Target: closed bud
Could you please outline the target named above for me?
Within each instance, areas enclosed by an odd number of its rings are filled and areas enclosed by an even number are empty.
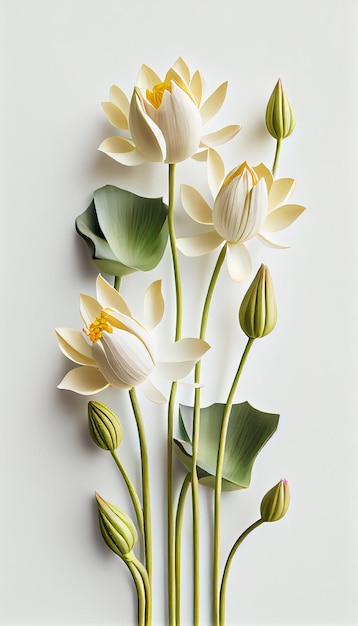
[[[265,265],[261,265],[257,273],[244,297],[239,310],[239,320],[242,329],[248,337],[253,339],[260,338],[268,334],[274,329],[277,319],[277,306],[271,276],[268,269]]]
[[[100,402],[94,401],[90,401],[88,404],[88,426],[90,435],[95,444],[101,448],[106,450],[113,451],[117,449],[122,439],[122,427],[117,417],[107,406]]]
[[[261,519],[266,522],[272,522],[277,521],[284,517],[288,509],[290,501],[290,493],[288,483],[286,479],[283,479],[269,491],[266,494],[263,498],[261,504]]]
[[[109,548],[113,551],[125,561],[130,561],[134,558],[133,550],[137,537],[136,530],[130,518],[116,506],[106,501],[97,493],[95,495],[97,501],[100,529],[103,537]]]
[[[280,78],[277,82],[268,102],[266,110],[266,125],[269,132],[276,140],[280,140],[289,136],[295,128],[295,121],[290,104],[282,87]]]

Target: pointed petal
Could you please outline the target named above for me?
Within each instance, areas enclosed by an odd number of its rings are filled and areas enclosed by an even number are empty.
[[[269,199],[269,212],[273,211],[277,207],[283,205],[292,194],[295,188],[296,184],[295,179],[291,178],[281,178],[283,179],[274,180],[272,186],[270,190]]]
[[[177,247],[185,256],[199,256],[207,254],[217,248],[223,241],[222,237],[214,230],[196,236],[185,238],[181,238],[177,239]]]
[[[73,391],[82,395],[91,395],[99,392],[108,387],[109,387],[109,384],[99,370],[94,367],[83,366],[73,369],[68,372],[58,386],[59,389],[63,389]]]
[[[226,81],[215,90],[208,98],[203,104],[200,109],[200,113],[202,118],[202,122],[203,124],[210,120],[217,112],[221,107],[225,99],[227,90],[228,82]]]
[[[131,134],[135,144],[146,160],[157,162],[163,162],[165,151],[165,142],[162,132],[145,111],[142,102],[140,93],[135,88],[130,105],[129,123]]]
[[[211,192],[214,198],[215,198],[220,188],[225,177],[225,169],[224,164],[221,157],[217,151],[211,148],[208,151],[207,159],[208,165],[207,164],[208,172],[208,181]]]
[[[271,173],[269,169],[262,163],[253,168],[258,176],[259,179],[264,178],[265,180],[268,192],[270,191],[273,182],[273,178]]]
[[[193,159],[199,162],[204,162],[207,160],[208,150],[209,149],[203,149],[205,150],[200,150],[193,155],[192,156]]]
[[[158,348],[158,360],[162,362],[176,362],[197,361],[209,350],[210,346],[207,342],[197,338],[185,338],[174,342],[165,344]]]
[[[240,282],[246,279],[249,275],[251,271],[252,267],[250,254],[244,244],[228,244],[227,258],[228,270],[231,277],[235,282]]]
[[[215,147],[223,144],[229,141],[237,135],[241,128],[241,126],[237,125],[229,125],[219,130],[201,137],[201,146]]]
[[[157,280],[150,285],[146,291],[144,298],[144,319],[146,327],[150,330],[154,328],[161,320],[163,316],[164,312],[164,301],[161,288],[162,282],[161,280]]]
[[[121,295],[100,275],[98,275],[96,286],[97,290],[97,297],[103,308],[113,308],[127,316],[132,317],[131,312],[127,304]]]
[[[181,198],[184,209],[193,220],[199,223],[212,225],[212,210],[211,208],[201,194],[193,187],[189,185],[181,184]]]
[[[110,101],[114,103],[122,112],[128,120],[129,112],[129,101],[127,97],[123,91],[116,85],[112,85],[110,92]]]
[[[262,228],[263,232],[276,232],[284,229],[291,225],[305,210],[304,206],[292,204],[288,204],[279,207],[267,215]]]
[[[152,90],[154,85],[160,84],[162,81],[160,77],[148,66],[143,64],[139,72],[136,83],[142,93],[145,94],[147,89]]]
[[[162,404],[166,402],[167,400],[163,394],[156,388],[149,378],[140,386],[140,387],[143,392],[148,399],[153,402],[157,404]]]
[[[83,365],[96,365],[92,357],[91,347],[86,340],[83,332],[68,328],[57,328],[55,330],[59,344],[61,350],[65,356],[76,363]]]
[[[94,298],[85,294],[80,294],[80,314],[82,319],[87,326],[91,324],[95,319],[101,316],[102,308],[101,304]]]
[[[172,67],[172,69],[173,69],[181,75],[187,84],[188,85],[189,85],[190,79],[190,72],[188,67],[182,57],[179,57],[175,62]]]
[[[105,114],[110,123],[115,127],[119,129],[128,130],[128,118],[124,114],[120,108],[112,102],[102,102],[102,107]]]
[[[291,246],[277,244],[268,239],[261,234],[263,233],[258,233],[257,236],[260,241],[265,245],[272,248],[279,249],[287,249]]]
[[[203,84],[202,77],[199,71],[197,70],[194,74],[190,82],[189,87],[191,92],[198,107],[200,107],[201,101],[202,100]]]
[[[121,137],[115,136],[105,139],[99,146],[98,150],[104,153],[121,164],[128,166],[135,166],[144,162],[145,160],[143,156],[131,142]]]

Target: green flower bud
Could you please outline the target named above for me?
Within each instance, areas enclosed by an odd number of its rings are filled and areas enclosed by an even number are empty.
[[[103,537],[109,548],[126,561],[130,561],[134,558],[133,549],[136,542],[137,536],[136,530],[130,518],[116,506],[106,501],[97,493],[95,495],[97,501],[100,529]]]
[[[265,265],[261,265],[258,271],[246,293],[241,304],[239,312],[239,320],[242,329],[248,337],[253,339],[260,338],[268,334],[274,329],[277,319],[277,306],[271,276],[268,269]]]
[[[280,78],[277,82],[268,102],[266,110],[266,125],[269,132],[276,140],[280,140],[289,136],[295,128],[295,121],[290,104],[283,90]]]
[[[288,483],[286,479],[283,479],[269,491],[266,494],[263,498],[261,504],[261,517],[264,522],[272,522],[277,521],[284,517],[288,509],[290,501],[290,493]]]
[[[90,436],[96,445],[105,450],[113,451],[117,449],[122,439],[122,427],[117,417],[107,406],[100,402],[90,401],[88,404],[88,424]]]

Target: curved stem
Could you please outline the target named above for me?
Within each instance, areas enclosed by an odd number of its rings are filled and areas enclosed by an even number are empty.
[[[142,577],[139,572],[133,561],[125,561],[125,562],[131,573],[136,586],[138,599],[138,626],[146,626],[146,598],[145,589]]]
[[[192,444],[192,472],[191,476],[192,488],[193,533],[193,558],[194,580],[194,625],[197,626],[199,622],[200,584],[199,573],[200,545],[199,538],[199,485],[197,473],[197,459],[199,442],[200,422],[200,401],[201,391],[199,386],[196,386],[195,393],[193,419]],[[219,254],[209,285],[203,308],[199,337],[203,340],[205,339],[209,310],[215,286],[226,255],[227,244],[225,244]],[[195,365],[195,371],[194,378],[195,384],[199,385],[201,370],[201,360]]]
[[[275,177],[276,172],[279,158],[280,154],[282,139],[278,139],[276,144],[276,148],[274,160],[272,170],[272,176]]]
[[[146,440],[142,418],[135,390],[133,387],[129,392],[131,402],[136,422],[138,433],[140,446],[141,460],[142,484],[143,506],[144,530],[144,537],[145,559],[150,584],[152,579],[152,550],[151,527],[150,487],[149,473],[148,454]]]
[[[119,276],[115,276],[114,279],[114,289],[116,289],[119,293],[121,281],[121,277]]]
[[[227,582],[231,564],[232,561],[237,549],[243,541],[253,530],[261,525],[265,520],[259,519],[244,531],[235,543],[230,552],[227,560],[225,566],[222,579],[220,591],[220,605],[219,610],[220,614],[219,621],[220,626],[224,626],[225,620],[225,610],[226,592]]]
[[[215,626],[217,626],[219,617],[219,578],[220,556],[220,500],[222,488],[222,477],[225,449],[226,440],[228,425],[234,397],[239,380],[249,352],[254,340],[253,338],[248,338],[241,360],[231,387],[223,415],[218,449],[215,484],[214,524],[214,546],[213,579],[213,614]]]
[[[180,626],[180,601],[181,579],[181,535],[185,500],[191,480],[191,474],[187,473],[182,485],[182,486],[178,500],[175,531],[175,593],[176,621],[176,625]]]
[[[117,466],[121,473],[127,487],[136,515],[139,531],[143,541],[144,538],[144,527],[143,514],[140,501],[134,487],[119,458],[115,450],[110,452]]]
[[[149,579],[148,574],[146,569],[143,565],[138,559],[134,558],[133,563],[140,575],[144,586],[145,598],[146,603],[145,606],[145,626],[150,626],[152,622],[152,605],[151,588]]]

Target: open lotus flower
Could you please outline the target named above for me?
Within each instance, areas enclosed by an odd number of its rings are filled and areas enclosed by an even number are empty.
[[[84,332],[67,328],[56,329],[60,348],[65,355],[80,366],[69,371],[58,386],[62,389],[71,390],[83,395],[91,395],[111,386],[115,388],[129,389],[140,385],[147,397],[154,402],[161,403],[167,400],[153,384],[150,377],[154,374],[170,380],[177,380],[187,375],[195,364],[210,347],[207,343],[199,339],[188,338],[161,346],[156,345],[151,331],[160,321],[164,312],[164,303],[161,291],[161,281],[153,282],[145,294],[144,306],[147,328],[133,317],[128,306],[122,296],[99,275],[97,281],[97,299],[87,295],[80,295],[80,312],[85,325]]]
[[[199,70],[191,76],[189,69],[180,57],[167,72],[163,81],[152,69],[145,65],[141,67],[130,103],[120,88],[114,85],[110,91],[110,100],[101,104],[111,124],[128,136],[113,136],[106,139],[100,146],[100,150],[120,163],[126,165],[137,165],[145,161],[176,163],[183,161],[201,151],[206,154],[208,148],[223,144],[233,138],[241,128],[237,125],[231,125],[209,134],[202,136],[202,126],[213,117],[223,104],[226,94],[227,82],[222,83],[202,104],[203,80]]]
[[[251,271],[251,258],[244,243],[256,236],[264,243],[272,247],[281,248],[287,247],[270,241],[263,233],[280,231],[289,226],[305,210],[303,206],[285,203],[294,190],[295,180],[286,178],[274,181],[270,171],[262,164],[252,169],[246,162],[233,170],[225,177],[224,167],[220,157],[215,151],[209,149],[208,162],[209,184],[215,198],[212,208],[196,189],[188,185],[181,185],[181,196],[184,209],[196,222],[209,226],[210,230],[196,236],[178,239],[177,244],[182,253],[189,256],[198,256],[206,254],[217,248],[224,242],[228,242],[227,259],[229,273],[233,280],[238,281],[245,280]]]

